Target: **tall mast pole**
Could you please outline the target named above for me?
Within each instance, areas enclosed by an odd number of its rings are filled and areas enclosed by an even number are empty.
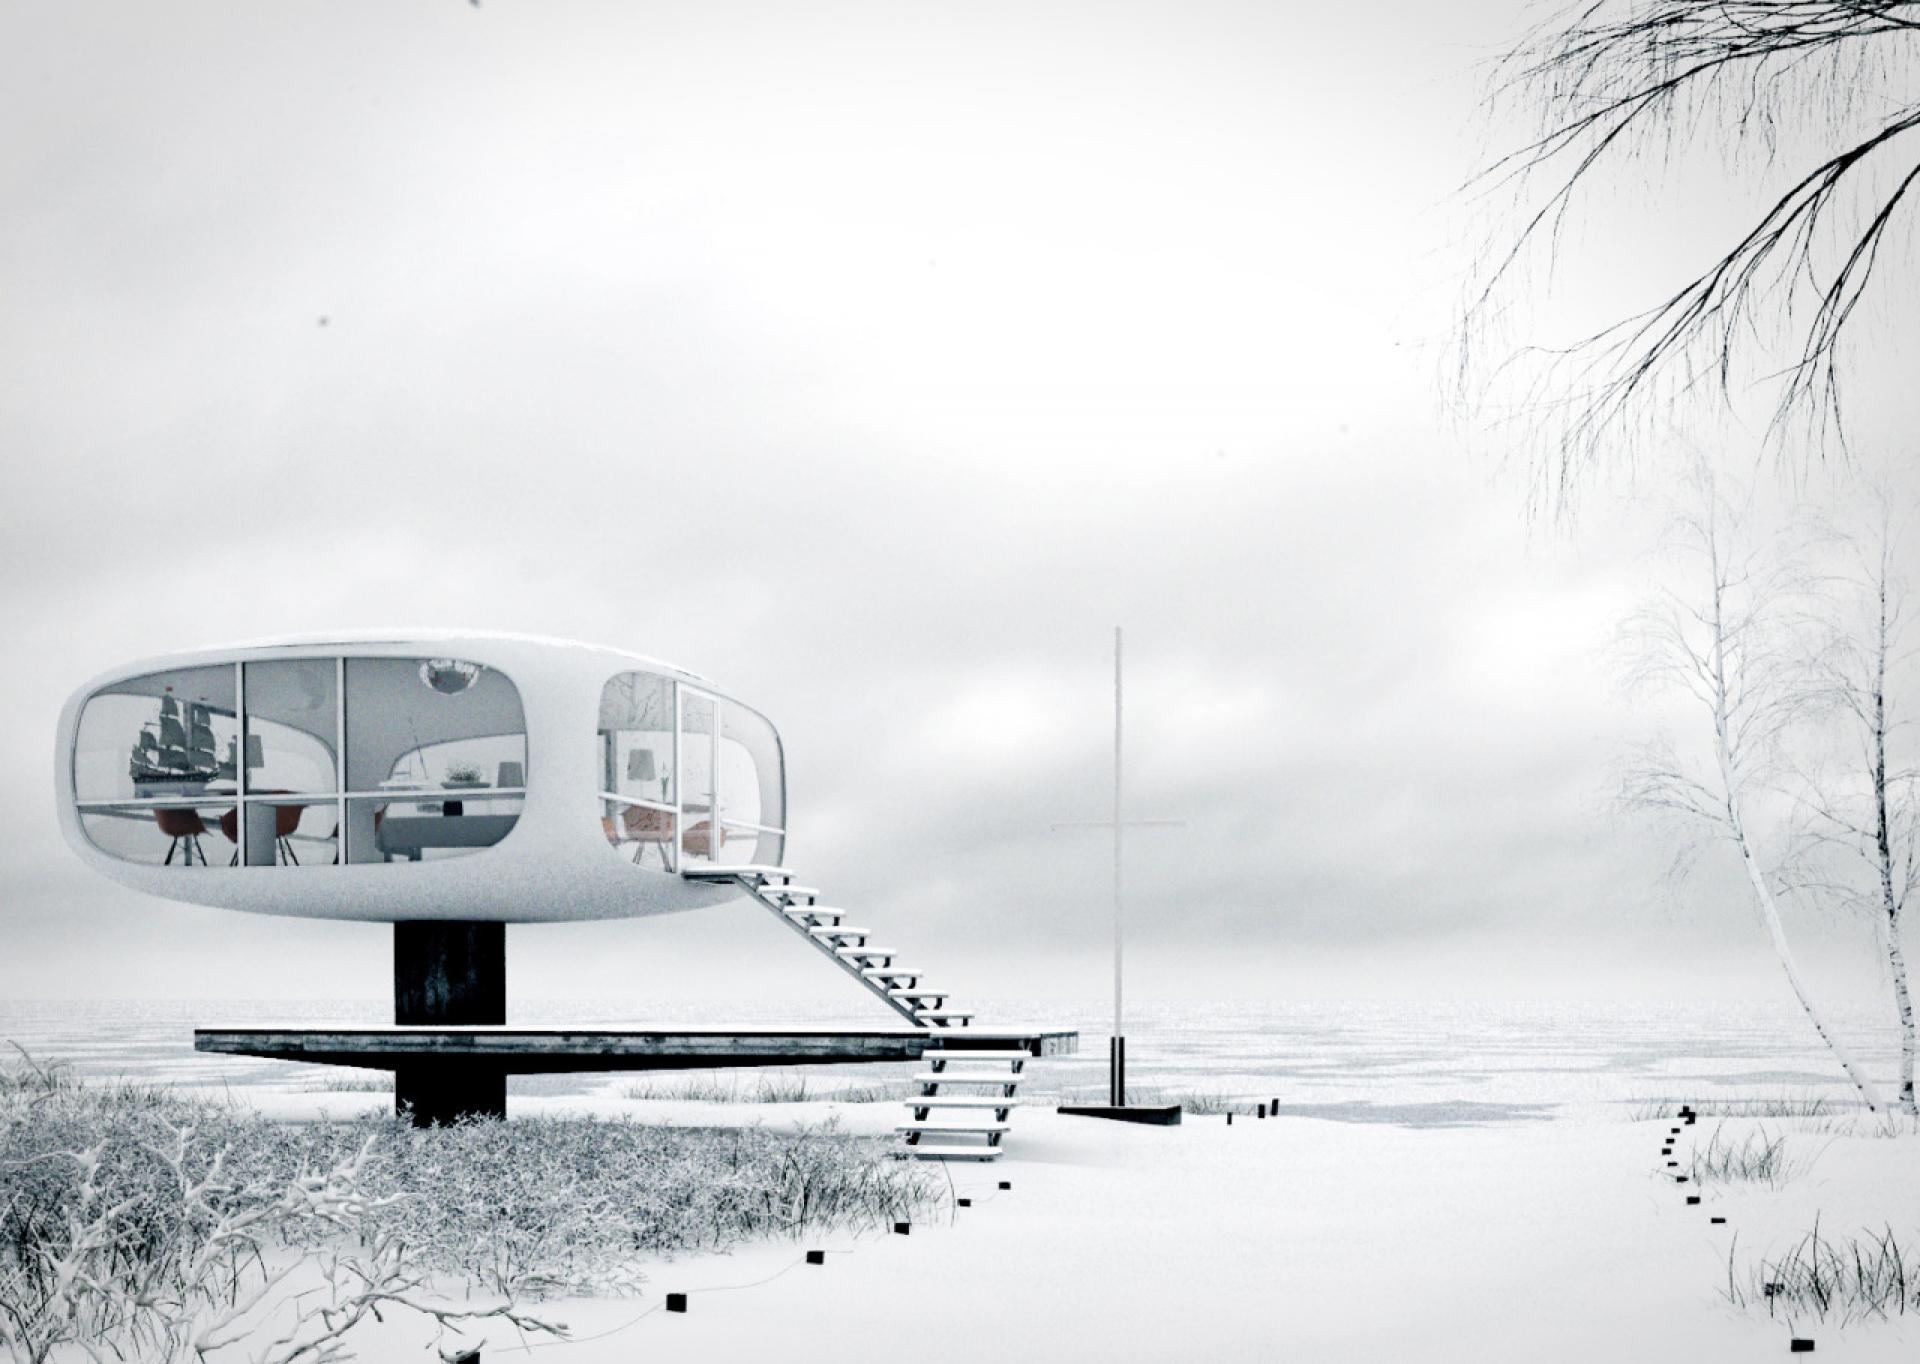
[[[1113,835],[1113,887],[1114,909],[1113,934],[1114,966],[1113,999],[1113,1031],[1109,1046],[1110,1107],[1126,1107],[1124,1014],[1123,1009],[1123,840],[1125,827],[1182,827],[1182,821],[1153,819],[1128,821],[1124,817],[1123,790],[1123,630],[1117,625],[1114,631],[1114,780],[1112,818],[1106,821],[1095,820],[1056,822],[1052,828],[1111,828]]]
[[[1114,722],[1113,867],[1114,899],[1114,1050],[1110,1065],[1110,1100],[1113,1106],[1125,1106],[1125,1097],[1122,975],[1123,941],[1122,845],[1123,838],[1122,775],[1123,694],[1122,681],[1122,628],[1115,626]]]

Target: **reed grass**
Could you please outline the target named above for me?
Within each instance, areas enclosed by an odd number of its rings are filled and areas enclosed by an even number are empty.
[[[1725,1297],[1734,1306],[1792,1320],[1810,1318],[1838,1325],[1920,1312],[1920,1263],[1907,1264],[1905,1250],[1891,1226],[1840,1238],[1822,1235],[1817,1218],[1813,1228],[1783,1254],[1740,1265],[1737,1238],[1729,1256]]]
[[[916,1219],[944,1205],[949,1191],[927,1167],[894,1159],[893,1142],[850,1137],[830,1125],[784,1134],[756,1128],[683,1130],[601,1119],[478,1120],[422,1131],[388,1115],[298,1124],[274,1123],[234,1103],[124,1083],[80,1083],[64,1070],[26,1060],[0,1069],[0,1349],[37,1364],[82,1341],[101,1359],[280,1359],[236,1334],[222,1350],[201,1348],[208,1327],[301,1270],[308,1285],[295,1314],[332,1304],[316,1331],[358,1322],[353,1303],[410,1307],[443,1322],[500,1314],[531,1330],[550,1329],[514,1305],[535,1298],[641,1291],[643,1261],[752,1241]]]
[[[1704,1187],[1716,1184],[1756,1183],[1777,1189],[1804,1173],[1812,1162],[1790,1155],[1785,1134],[1760,1127],[1732,1137],[1721,1123],[1710,1132],[1705,1144],[1696,1146],[1688,1164],[1688,1172],[1694,1184]]]
[[[1798,1130],[1813,1134],[1840,1137],[1875,1139],[1920,1137],[1920,1117],[1892,1112],[1872,1113],[1858,1111],[1808,1121],[1797,1125]]]
[[[1701,1117],[1794,1119],[1809,1119],[1827,1117],[1844,1111],[1845,1106],[1826,1096],[1808,1095],[1753,1098],[1732,1098],[1692,1101],[1668,1098],[1640,1100],[1629,1111],[1633,1121],[1651,1121],[1674,1117],[1683,1106]]]
[[[1179,1105],[1186,1113],[1198,1116],[1219,1116],[1229,1113],[1252,1115],[1263,1100],[1244,1099],[1218,1089],[1170,1090],[1157,1087],[1128,1085],[1126,1089],[1126,1104],[1135,1107],[1161,1107]],[[1105,1084],[1097,1086],[1081,1085],[1051,1090],[1035,1090],[1022,1085],[1021,1094],[1031,1102],[1044,1101],[1073,1106],[1101,1106],[1110,1103],[1110,1090]]]
[[[395,1087],[394,1078],[390,1073],[350,1074],[326,1075],[306,1088],[307,1092],[359,1093],[392,1093]]]
[[[848,1082],[835,1084],[796,1072],[766,1071],[712,1071],[681,1074],[671,1079],[651,1079],[622,1086],[619,1094],[630,1100],[666,1100],[686,1102],[782,1104],[812,1102],[869,1103],[904,1098],[904,1088],[901,1084]]]

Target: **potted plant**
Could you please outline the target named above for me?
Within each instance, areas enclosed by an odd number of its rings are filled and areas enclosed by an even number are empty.
[[[441,784],[447,790],[475,789],[483,787],[487,784],[482,770],[478,765],[468,762],[454,762],[447,765]],[[443,803],[443,815],[458,816],[463,814],[463,801],[450,800]]]

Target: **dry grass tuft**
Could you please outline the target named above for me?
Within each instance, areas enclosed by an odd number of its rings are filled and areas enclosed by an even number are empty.
[[[1768,1314],[1790,1320],[1811,1318],[1840,1325],[1870,1319],[1884,1319],[1920,1309],[1920,1265],[1908,1266],[1904,1251],[1891,1227],[1837,1240],[1822,1235],[1817,1220],[1812,1230],[1782,1256],[1755,1260],[1742,1271],[1738,1266],[1738,1241],[1729,1253],[1726,1299],[1736,1307],[1752,1310],[1764,1307]]]
[[[1757,1183],[1776,1189],[1804,1173],[1811,1162],[1789,1156],[1786,1135],[1762,1127],[1746,1132],[1737,1138],[1728,1135],[1723,1124],[1712,1130],[1704,1146],[1697,1146],[1689,1162],[1689,1173],[1694,1183],[1702,1187],[1714,1184]]]

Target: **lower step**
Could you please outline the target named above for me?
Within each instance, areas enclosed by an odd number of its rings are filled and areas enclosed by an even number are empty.
[[[943,1134],[956,1137],[969,1136],[979,1136],[991,1138],[1005,1133],[1011,1129],[1008,1123],[995,1123],[988,1125],[971,1125],[948,1122],[926,1121],[908,1123],[897,1126],[895,1131],[902,1134]]]
[[[912,1078],[915,1083],[941,1085],[977,1085],[1018,1086],[1029,1077],[1015,1073],[985,1073],[942,1070],[916,1073]]]
[[[905,1154],[917,1159],[966,1160],[990,1161],[999,1158],[1003,1148],[996,1146],[968,1145],[932,1145],[921,1143],[902,1148]]]
[[[1009,1109],[1021,1106],[1023,1101],[1011,1097],[935,1096],[923,1095],[904,1101],[905,1106],[917,1109]]]

